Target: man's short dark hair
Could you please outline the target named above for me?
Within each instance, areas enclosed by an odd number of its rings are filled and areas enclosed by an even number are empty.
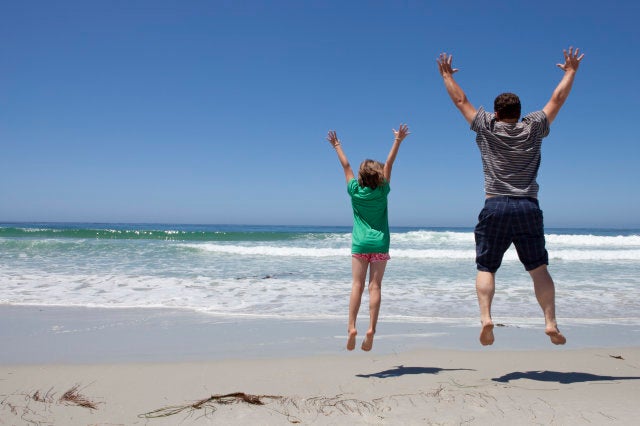
[[[499,120],[508,119],[519,119],[521,114],[521,105],[520,100],[518,96],[512,93],[502,93],[495,98],[494,103],[494,111],[497,115]]]

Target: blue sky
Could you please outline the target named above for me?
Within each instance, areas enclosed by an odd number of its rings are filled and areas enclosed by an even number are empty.
[[[394,167],[390,200],[391,225],[440,226],[473,226],[484,199],[481,163],[472,131],[447,97],[434,60],[441,51],[453,53],[456,76],[474,106],[491,108],[494,97],[505,90],[520,94],[524,113],[542,108],[563,74],[554,64],[562,61],[562,49],[576,45],[586,54],[571,94],[543,144],[543,158],[539,176],[541,202],[547,226],[640,227],[640,151],[638,134],[632,130],[639,105],[639,11],[637,1],[450,2],[408,1],[0,1],[0,221],[52,221],[350,225],[351,213],[342,173],[333,150],[324,139],[328,130],[335,129],[354,168],[366,157],[384,161],[393,138],[392,129],[406,121],[412,133],[403,144]]]

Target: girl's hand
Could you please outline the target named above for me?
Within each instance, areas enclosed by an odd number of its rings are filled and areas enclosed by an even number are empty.
[[[337,137],[336,131],[332,130],[328,132],[328,134],[327,139],[331,145],[335,148],[341,145],[341,143],[339,139]]]
[[[406,136],[408,136],[410,133],[406,124],[401,124],[398,130],[393,129],[394,135],[395,133],[395,141],[400,142],[402,142]]]

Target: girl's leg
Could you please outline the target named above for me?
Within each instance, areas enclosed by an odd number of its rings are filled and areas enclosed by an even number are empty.
[[[378,261],[370,263],[369,280],[369,299],[370,325],[362,344],[361,349],[365,351],[370,351],[372,348],[374,335],[375,335],[378,318],[381,302],[381,284],[386,267],[387,261]]]
[[[349,306],[348,339],[347,346],[347,350],[354,350],[355,348],[357,331],[356,326],[356,321],[361,302],[369,261],[352,256],[352,287]]]

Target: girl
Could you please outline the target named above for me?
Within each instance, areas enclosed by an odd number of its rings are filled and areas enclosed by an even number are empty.
[[[385,164],[367,159],[362,162],[356,179],[335,131],[329,131],[327,139],[335,149],[344,171],[353,211],[352,254],[352,290],[350,295],[347,351],[355,349],[357,332],[356,321],[364,288],[367,271],[369,268],[369,299],[370,323],[361,347],[365,351],[371,351],[381,302],[381,283],[389,256],[390,235],[388,221],[387,197],[390,190],[389,184],[393,165],[401,143],[409,133],[407,125],[401,124],[398,131],[394,130],[395,138]]]

